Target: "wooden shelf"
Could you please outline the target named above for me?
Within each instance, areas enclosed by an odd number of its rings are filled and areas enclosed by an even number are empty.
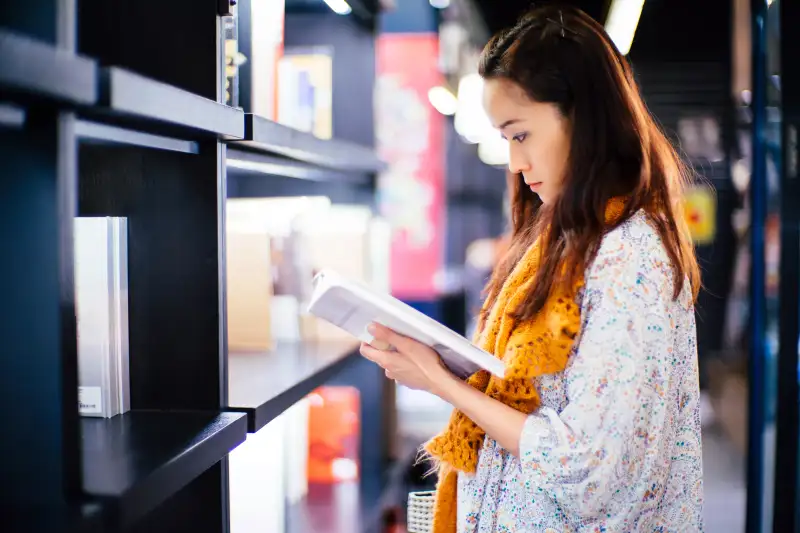
[[[97,70],[96,63],[89,59],[58,48],[46,43],[0,29],[0,88],[20,93],[27,97],[36,97],[80,105],[93,105],[97,99]]]
[[[106,107],[105,111],[131,118],[155,121],[212,134],[224,139],[242,139],[244,135],[244,113],[240,110],[200,96],[176,87],[151,79],[118,67],[109,67],[102,70],[100,76],[100,104]]]
[[[285,156],[298,161],[326,168],[348,172],[376,173],[382,171],[385,166],[373,149],[350,142],[333,139],[328,140],[320,139],[309,133],[302,132],[253,114],[245,114],[245,140],[233,143],[242,145],[257,151]]]
[[[248,416],[248,432],[256,432],[289,407],[326,382],[344,367],[352,357],[357,357],[359,342],[323,343],[279,343],[275,350],[268,352],[244,353],[229,353],[229,406],[231,410],[245,412]]]
[[[102,502],[105,515],[109,516],[115,526],[126,527],[152,510],[224,457],[246,438],[246,417],[240,413],[133,411],[109,419],[81,418],[84,490],[89,496]]]

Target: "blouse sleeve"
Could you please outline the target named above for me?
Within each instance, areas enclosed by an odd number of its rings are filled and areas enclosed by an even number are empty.
[[[523,472],[529,487],[553,499],[572,522],[604,517],[619,502],[626,501],[644,465],[646,458],[663,445],[660,429],[668,413],[665,393],[668,368],[670,323],[666,304],[672,289],[669,272],[633,246],[618,241],[611,247],[603,246],[587,275],[582,305],[582,330],[576,350],[564,374],[567,403],[560,413],[544,406],[527,418],[520,440],[520,456]]]

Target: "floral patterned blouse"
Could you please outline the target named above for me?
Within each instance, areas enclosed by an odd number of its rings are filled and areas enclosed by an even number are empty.
[[[578,297],[582,310],[582,331],[565,371],[537,379],[542,406],[528,418],[520,440],[520,459],[512,455],[487,436],[475,475],[460,474],[458,485],[458,533],[609,533],[702,532],[703,494],[695,318],[688,282],[679,298],[674,300],[670,262],[659,236],[642,212],[605,236],[597,257],[586,273],[584,290]]]

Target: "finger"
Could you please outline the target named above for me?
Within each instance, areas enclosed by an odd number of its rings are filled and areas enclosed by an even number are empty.
[[[416,342],[413,340],[377,323],[374,323],[369,326],[368,331],[377,341],[381,341],[387,343],[400,351],[406,351],[413,347]]]
[[[373,341],[369,343],[373,348],[383,351],[389,351],[392,347],[389,343],[383,340],[375,339],[373,339]]]
[[[361,344],[360,352],[362,356],[371,361],[385,368],[387,356],[387,352],[382,351],[377,349],[366,343]]]
[[[386,369],[385,370],[385,376],[389,379],[393,380],[395,379],[394,376],[390,370]]]

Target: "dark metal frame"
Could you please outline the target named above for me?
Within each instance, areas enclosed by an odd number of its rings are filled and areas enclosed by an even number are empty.
[[[766,323],[765,268],[765,228],[767,212],[767,158],[765,141],[766,119],[766,0],[751,0],[752,26],[752,144],[753,150],[750,186],[751,210],[750,338],[749,355],[749,396],[748,400],[749,422],[747,456],[747,488],[746,533],[760,533],[763,511],[763,432],[765,420],[765,327]]]
[[[782,128],[781,219],[780,293],[779,352],[777,378],[777,423],[775,497],[773,516],[773,532],[778,533],[800,530],[800,492],[797,485],[800,481],[798,455],[800,451],[799,425],[800,419],[800,394],[798,366],[798,340],[800,336],[800,212],[800,182],[798,178],[798,131],[800,123],[800,71],[797,67],[797,39],[790,34],[800,17],[800,4],[785,0],[780,3],[781,59],[781,74],[783,123]]]

